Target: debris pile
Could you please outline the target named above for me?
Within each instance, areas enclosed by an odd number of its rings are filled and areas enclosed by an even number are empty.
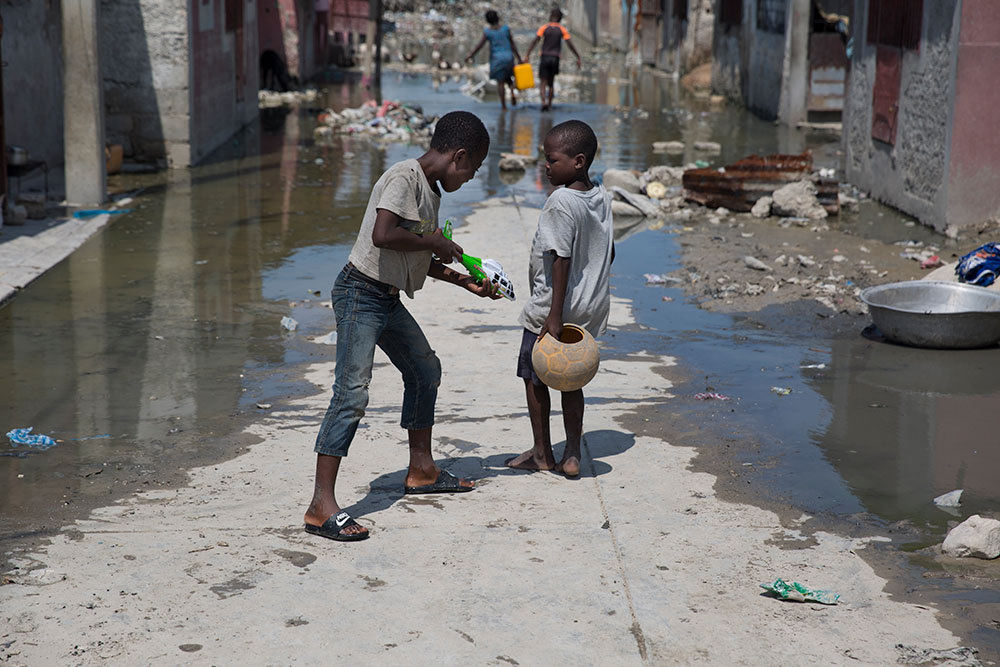
[[[388,100],[379,105],[370,100],[360,107],[347,109],[337,112],[327,109],[317,116],[318,125],[314,130],[314,138],[318,141],[329,140],[336,134],[347,134],[364,135],[389,141],[399,141],[408,142],[429,140],[433,133],[437,118],[425,116],[421,107]]]
[[[313,102],[319,98],[319,94],[317,90],[310,88],[299,91],[291,91],[281,92],[263,89],[258,92],[258,104],[259,108],[272,108],[286,106],[292,106],[304,102]]]
[[[683,176],[684,197],[688,200],[711,208],[724,207],[732,211],[751,212],[762,198],[771,199],[756,207],[755,217],[765,217],[769,214],[816,218],[839,214],[838,182],[818,174],[812,175],[812,155],[807,152],[797,155],[776,154],[761,157],[753,155],[721,168],[715,169],[706,167],[686,170]],[[821,207],[826,214],[818,213]],[[796,184],[794,188],[784,187]]]
[[[659,217],[675,212],[684,205],[681,193],[681,181],[684,168],[660,165],[652,167],[641,173],[633,170],[613,169],[606,170],[603,175],[603,184],[613,197],[613,214],[617,216]]]

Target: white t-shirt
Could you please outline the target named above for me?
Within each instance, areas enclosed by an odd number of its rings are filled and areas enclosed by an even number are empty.
[[[530,299],[523,309],[519,319],[520,324],[533,333],[539,333],[551,307],[552,299],[552,267],[555,255],[571,259],[562,321],[583,327],[596,337],[605,332],[610,310],[610,270],[613,242],[613,228],[610,196],[602,185],[598,185],[586,192],[565,188],[556,189],[547,200],[540,215],[538,227],[532,245],[529,268]]]
[[[373,188],[358,236],[350,254],[349,261],[361,272],[379,281],[396,287],[412,298],[415,291],[422,287],[433,256],[431,251],[401,251],[379,248],[373,245],[372,236],[378,209],[385,209],[403,218],[402,227],[416,234],[433,233],[438,227],[438,212],[441,198],[431,187],[417,159],[408,159],[392,166],[382,175]]]

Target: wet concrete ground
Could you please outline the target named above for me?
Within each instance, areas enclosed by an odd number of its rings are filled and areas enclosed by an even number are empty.
[[[47,452],[0,446],[0,540],[5,548],[41,538],[90,508],[139,489],[182,483],[185,468],[230,457],[247,444],[240,431],[262,411],[306,390],[299,371],[309,362],[333,357],[333,348],[309,342],[333,329],[332,313],[321,304],[348,252],[372,183],[389,164],[423,152],[417,145],[373,146],[367,139],[346,137],[327,147],[313,145],[311,113],[271,111],[206,165],[180,174],[120,177],[111,184],[122,191],[144,186],[131,214],[121,218],[0,311],[0,421],[6,429],[31,426],[62,441]],[[895,528],[912,549],[941,540],[951,517],[929,502],[944,491],[965,488],[961,516],[997,507],[1000,491],[992,481],[998,456],[987,416],[1000,402],[1000,383],[994,376],[998,351],[940,352],[895,347],[860,337],[863,320],[818,321],[811,306],[732,316],[704,311],[677,289],[646,286],[642,274],[680,269],[677,243],[669,226],[623,230],[613,275],[615,295],[634,301],[639,328],[606,341],[607,356],[644,348],[677,356],[676,413],[635,417],[705,448],[704,466],[729,478],[731,497],[783,504],[833,523]],[[613,166],[639,168],[658,163],[678,164],[704,157],[719,165],[751,153],[815,151],[834,167],[836,146],[826,138],[774,126],[738,110],[683,99],[672,80],[650,75],[593,78],[582,90],[581,101],[560,105],[549,115],[530,107],[501,113],[495,101],[478,102],[460,95],[458,80],[431,81],[389,72],[384,97],[422,105],[431,114],[462,107],[481,114],[494,140],[478,179],[443,200],[441,216],[460,220],[473,204],[495,196],[540,205],[549,188],[540,173],[530,172],[514,181],[496,170],[501,151],[531,152],[552,125],[573,116],[592,123],[603,145],[594,172]],[[651,154],[652,140],[720,141],[721,156],[685,155],[675,159]],[[959,607],[964,597],[999,610],[997,595],[932,578],[927,585]],[[329,104],[335,108],[358,105],[364,96],[358,86],[331,86]],[[877,237],[903,234],[896,214],[862,232]],[[699,403],[692,395],[710,388],[734,398],[728,403]],[[287,314],[301,322],[295,334],[281,332],[278,321]],[[983,631],[974,635],[981,650],[993,640]],[[904,590],[920,570],[897,576]],[[769,392],[772,385],[792,388],[788,397]]]

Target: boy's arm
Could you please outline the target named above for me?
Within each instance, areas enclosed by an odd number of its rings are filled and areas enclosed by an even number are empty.
[[[540,38],[536,35],[534,39],[531,43],[525,55],[525,60],[529,60],[532,51],[537,44]]]
[[[485,34],[484,34],[479,42],[470,54],[466,57],[465,61],[471,61],[487,41]]]
[[[570,264],[571,258],[555,255],[552,267],[552,299],[549,313],[543,323],[539,336],[541,339],[547,332],[559,341],[563,328],[562,315],[567,288]]]
[[[572,42],[570,38],[566,37],[566,44],[574,54],[576,57],[577,70],[581,68],[581,57],[575,46]]]
[[[372,235],[372,242],[375,247],[400,251],[431,251],[444,261],[449,262],[462,257],[463,249],[459,245],[444,237],[440,229],[435,230],[433,234],[417,235],[400,226],[403,220],[400,216],[386,209],[378,208]]]
[[[445,266],[439,260],[432,260],[427,272],[429,277],[451,283],[459,286],[481,297],[489,297],[495,299],[502,298],[497,292],[496,287],[487,281],[483,281],[483,284],[479,284],[472,276],[458,272]]]

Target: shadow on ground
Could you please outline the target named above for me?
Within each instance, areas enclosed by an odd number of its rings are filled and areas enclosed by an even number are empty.
[[[603,460],[623,453],[635,444],[634,434],[608,429],[587,432],[583,439],[584,461],[581,467],[581,474],[576,480],[597,477],[611,472],[614,468]],[[534,474],[553,475],[558,473],[546,472],[530,472],[508,468],[505,462],[521,452],[512,452],[484,457],[472,455],[461,456],[438,461],[440,467],[458,476],[471,479],[479,483],[496,478]],[[403,468],[380,476],[371,482],[366,496],[351,506],[343,508],[354,517],[373,514],[385,510],[404,498],[403,489],[407,470]],[[469,442],[451,443],[462,450],[474,449]],[[554,447],[557,460],[561,458],[561,450],[565,445],[564,441]]]

